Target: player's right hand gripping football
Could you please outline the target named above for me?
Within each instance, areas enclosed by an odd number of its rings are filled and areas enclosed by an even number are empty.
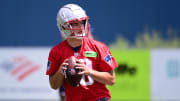
[[[61,74],[65,76],[66,79],[66,72],[65,72],[67,69],[68,65],[67,61],[69,60],[67,59],[66,58],[62,64],[61,64],[59,69],[60,69]]]

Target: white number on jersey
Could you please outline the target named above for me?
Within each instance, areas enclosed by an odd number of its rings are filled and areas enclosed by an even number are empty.
[[[84,75],[83,75],[81,80],[80,83],[80,84],[84,86],[91,85],[95,82],[94,81],[90,76]],[[88,59],[80,59],[81,62],[84,62],[89,69],[92,69],[92,61]]]

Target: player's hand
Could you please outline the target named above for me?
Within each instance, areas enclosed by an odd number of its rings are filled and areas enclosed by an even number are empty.
[[[82,62],[78,60],[77,59],[77,63],[75,68],[77,69],[81,69],[83,71],[78,73],[80,75],[84,75],[82,74],[86,75],[89,75],[91,70]]]
[[[66,76],[66,73],[65,72],[68,66],[68,62],[67,64],[68,59],[65,59],[63,63],[61,64],[59,69],[61,74],[65,76]]]

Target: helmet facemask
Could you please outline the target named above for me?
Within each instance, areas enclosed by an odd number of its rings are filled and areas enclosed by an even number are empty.
[[[70,37],[68,38],[73,38],[82,39],[82,38],[87,36],[89,31],[89,28],[88,17],[84,17],[86,18],[77,19],[66,22],[64,24],[62,27],[64,31],[64,32],[68,32],[67,33],[63,33],[67,35],[63,35],[66,36],[66,38]],[[73,28],[72,24],[76,23],[80,23],[78,22],[83,22],[83,26],[84,25],[82,30],[82,28],[82,27],[77,28]],[[80,34],[81,31],[83,32],[81,33]],[[78,32],[79,30],[80,32]]]

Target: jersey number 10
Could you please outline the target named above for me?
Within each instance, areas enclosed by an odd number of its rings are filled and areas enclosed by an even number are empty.
[[[91,85],[95,82],[94,81],[90,76],[84,75],[83,75],[81,80],[80,83],[81,85],[86,86]],[[81,62],[84,62],[89,69],[92,69],[92,61],[86,58],[87,59],[80,59]]]

